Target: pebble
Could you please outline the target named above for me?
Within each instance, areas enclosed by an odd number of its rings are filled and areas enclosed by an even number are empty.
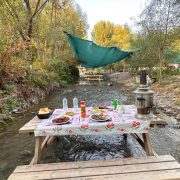
[[[112,86],[112,83],[107,83],[107,86]]]
[[[15,108],[17,109],[13,109],[12,112],[14,114],[18,113],[19,109],[20,108]]]
[[[177,120],[180,120],[180,115],[179,113],[176,117]]]

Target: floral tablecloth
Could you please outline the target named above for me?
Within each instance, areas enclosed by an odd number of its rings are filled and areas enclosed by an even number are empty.
[[[55,125],[52,123],[52,119],[60,115],[64,115],[64,111],[61,109],[56,109],[53,114],[49,119],[45,119],[40,122],[34,132],[35,136],[46,136],[50,135],[51,136],[72,135],[87,135],[110,134],[114,134],[135,133],[146,133],[149,131],[150,121],[145,120],[139,120],[135,118],[136,108],[134,105],[123,105],[125,112],[124,114],[117,111],[108,111],[107,113],[112,117],[112,121],[100,122],[95,122],[90,119],[90,118],[92,107],[88,107],[87,110],[87,117],[85,120],[81,120],[80,115],[80,110],[77,110],[70,123],[62,125]],[[72,111],[72,109],[69,110]]]

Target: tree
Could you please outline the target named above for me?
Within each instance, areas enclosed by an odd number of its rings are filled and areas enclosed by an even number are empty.
[[[92,33],[92,35],[93,41],[99,45],[107,47],[108,46],[113,46],[117,47],[121,49],[129,49],[130,45],[131,34],[130,33],[128,29],[122,26],[118,25],[116,25],[108,21],[99,21],[94,27]]]
[[[147,50],[151,50],[149,54],[153,55],[158,61],[159,63],[159,83],[161,83],[163,67],[165,59],[164,56],[166,48],[171,46],[171,45],[177,38],[180,25],[180,16],[179,12],[180,6],[180,1],[178,0],[152,0],[148,3],[143,11],[140,16],[140,19],[138,23],[142,28],[141,37],[144,41],[144,45],[149,48]]]
[[[61,65],[61,74],[66,75],[70,79],[68,73],[75,69],[76,63],[71,52],[70,46],[63,31],[66,31],[77,36],[86,37],[87,33],[87,25],[86,16],[78,6],[73,1],[69,0],[2,0],[0,4],[0,89],[3,87],[5,83],[12,82],[17,79],[16,72],[24,72],[19,74],[20,78],[33,80],[33,77],[37,82],[48,81],[51,75],[56,78],[59,74],[53,70],[54,66],[58,65],[57,70]],[[3,79],[6,74],[10,80],[8,81]]]
[[[3,11],[5,8],[5,10],[11,17],[11,21],[14,22],[21,37],[25,43],[26,45],[26,50],[27,54],[26,55],[26,59],[29,60],[29,52],[30,44],[33,34],[33,32],[34,22],[41,13],[43,10],[45,6],[49,1],[50,0],[37,0],[33,1],[29,0],[23,0],[23,2],[20,0],[11,1],[9,0],[2,0]]]

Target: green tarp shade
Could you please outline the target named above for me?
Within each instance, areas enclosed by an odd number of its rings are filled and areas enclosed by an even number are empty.
[[[123,51],[115,47],[102,47],[97,45],[91,41],[81,39],[65,32],[67,34],[68,40],[70,43],[73,50],[73,52],[78,61],[80,62],[83,67],[90,68],[95,68],[100,67],[117,62],[118,62],[126,58],[131,56],[133,52],[131,52]]]
[[[173,60],[173,63],[176,64],[180,64],[180,54],[177,54]]]
[[[171,49],[172,48],[166,48],[165,51],[164,55],[169,59],[169,63],[176,64],[180,64],[180,53]]]

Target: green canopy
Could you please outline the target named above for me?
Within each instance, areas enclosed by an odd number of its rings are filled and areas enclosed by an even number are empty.
[[[176,64],[180,64],[180,54],[177,54],[173,60],[173,63]]]
[[[97,45],[91,41],[86,40],[82,39],[79,38],[65,32],[67,34],[68,40],[70,43],[73,50],[75,56],[82,66],[89,68],[95,68],[100,67],[117,62],[129,57],[133,54],[133,52],[123,51],[115,47],[102,47]]]

